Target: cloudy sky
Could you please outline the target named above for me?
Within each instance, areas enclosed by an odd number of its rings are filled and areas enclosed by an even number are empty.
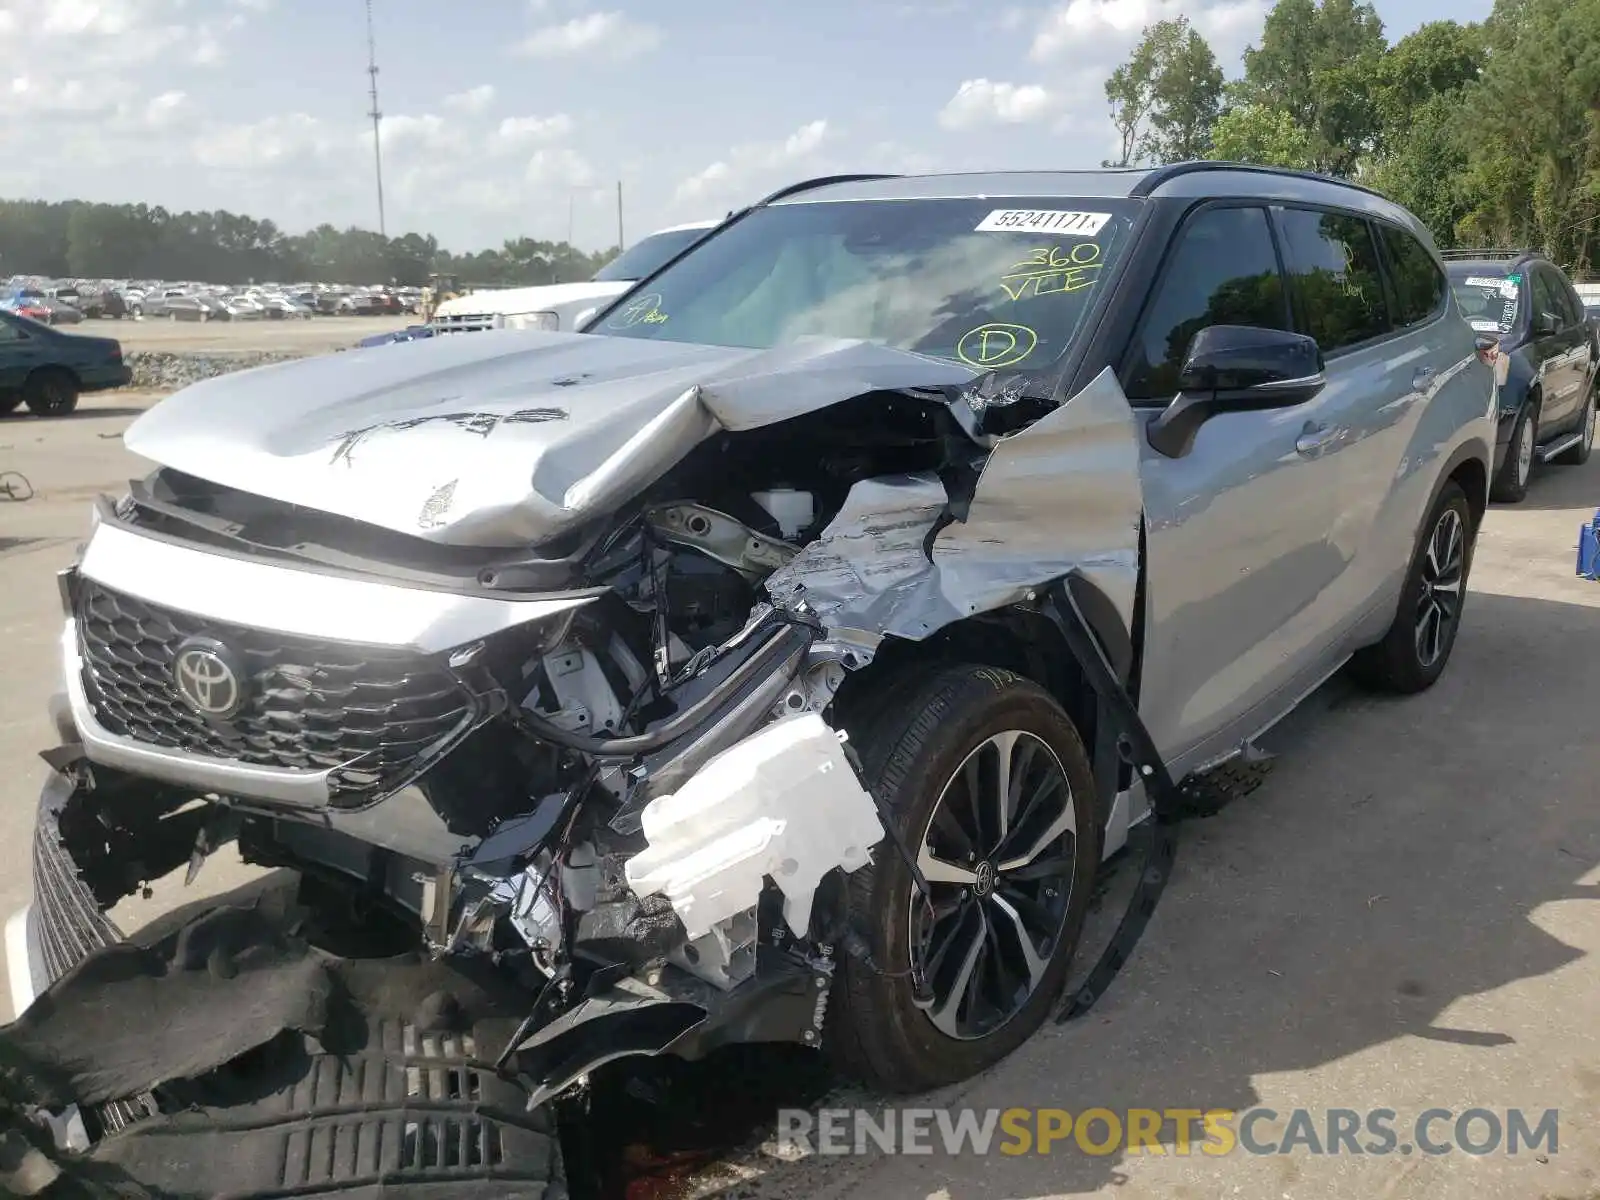
[[[1148,23],[1183,11],[1208,38],[1231,76],[1245,47],[1259,38],[1266,0],[587,0],[375,0],[388,232],[431,231],[452,249],[476,249],[516,235],[565,238],[591,249],[616,241],[616,181],[622,180],[627,240],[668,223],[715,216],[787,182],[833,171],[1095,166],[1114,149],[1101,84]],[[293,232],[323,221],[376,227],[363,0],[0,0],[0,195],[221,208],[272,219]],[[1484,17],[1491,0],[1377,0],[1391,40],[1431,19]]]

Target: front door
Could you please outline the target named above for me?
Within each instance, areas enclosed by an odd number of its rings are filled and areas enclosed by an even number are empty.
[[[1317,600],[1339,572],[1338,554],[1330,543],[1337,491],[1337,462],[1321,440],[1328,417],[1317,399],[1291,409],[1220,415],[1202,427],[1189,454],[1169,459],[1144,445],[1141,466],[1147,525],[1147,615],[1140,708],[1158,748],[1179,773],[1227,750],[1250,731],[1257,716],[1312,677],[1330,639]],[[1216,204],[1191,213],[1178,232],[1121,372],[1124,391],[1146,421],[1153,419],[1177,392],[1178,374],[1193,333],[1212,324],[1291,328],[1280,261],[1264,207]]]

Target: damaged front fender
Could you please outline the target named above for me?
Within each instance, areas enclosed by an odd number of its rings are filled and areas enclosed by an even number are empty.
[[[843,508],[818,539],[767,580],[768,592],[780,607],[818,617],[831,636],[870,646],[886,635],[918,642],[957,620],[1022,601],[1032,589],[1072,572],[1088,580],[1110,600],[1126,637],[1131,630],[1140,565],[1139,540],[1143,508],[1137,423],[1113,373],[1108,368],[1066,403],[1022,431],[1000,441],[990,455],[969,498],[953,496],[936,475],[914,475],[856,483]]]

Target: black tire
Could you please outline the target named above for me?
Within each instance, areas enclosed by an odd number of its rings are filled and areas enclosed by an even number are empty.
[[[1376,690],[1406,694],[1424,691],[1440,678],[1448,662],[1459,629],[1475,546],[1476,531],[1471,508],[1463,489],[1452,480],[1446,484],[1425,522],[1405,578],[1396,618],[1382,641],[1358,652],[1351,661],[1351,673],[1361,683]],[[1460,537],[1455,566],[1448,561],[1451,553],[1442,542],[1452,521]],[[1437,635],[1428,633],[1423,623],[1432,611],[1438,618]],[[1445,613],[1436,609],[1441,603],[1449,608]]]
[[[1595,387],[1591,388],[1581,419],[1579,430],[1581,437],[1579,442],[1569,449],[1554,457],[1549,461],[1564,466],[1582,465],[1587,462],[1591,454],[1596,435],[1597,404],[1600,400],[1600,380],[1597,380]]]
[[[1019,800],[1010,842],[1004,835],[972,872],[973,887],[939,883],[933,891],[954,919],[940,945],[949,963],[957,959],[951,949],[965,928],[984,931],[960,938],[986,972],[1009,950],[1022,954],[1018,933],[1028,938],[1034,957],[1030,992],[1016,975],[1006,1009],[985,1022],[961,1002],[926,1011],[916,1005],[909,973],[914,919],[919,931],[924,917],[912,915],[913,878],[891,840],[877,847],[874,864],[847,877],[851,920],[864,935],[873,961],[842,954],[830,1000],[824,1041],[842,1071],[870,1087],[892,1093],[918,1092],[970,1078],[1020,1047],[1049,1016],[1059,999],[1087,912],[1101,848],[1100,803],[1080,736],[1062,707],[1043,689],[1010,671],[964,664],[908,679],[865,700],[872,712],[852,730],[867,785],[881,799],[914,854],[935,836],[935,811],[969,759],[987,750],[989,739],[1012,732],[1028,738],[1029,757],[1016,778],[1017,795],[1032,790],[1037,806]],[[1055,827],[1056,803],[1031,771],[1056,772],[1066,783],[1077,831],[1044,840]],[[1014,861],[1053,862],[1067,874],[1025,880],[1011,868],[996,872],[1007,846]],[[1020,918],[984,925],[999,904],[1014,915],[1018,887],[1028,899],[1027,915],[1043,933],[1035,938]],[[959,1022],[964,1011],[977,1023],[969,1036],[953,1036],[935,1024],[935,1011],[944,1022]],[[948,977],[935,953],[929,982]]]
[[[1491,486],[1491,500],[1504,503],[1517,503],[1525,498],[1538,443],[1538,404],[1535,398],[1529,397],[1517,419],[1507,450],[1506,457]]]
[[[34,372],[24,383],[23,398],[29,410],[37,416],[62,416],[72,413],[77,407],[79,399],[78,381],[69,372],[56,368],[47,368]]]

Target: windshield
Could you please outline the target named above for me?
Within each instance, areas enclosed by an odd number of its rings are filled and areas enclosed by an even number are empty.
[[[660,232],[647,237],[626,250],[595,274],[594,281],[636,281],[650,274],[710,230],[706,227],[692,228]]]
[[[1474,330],[1508,335],[1516,328],[1522,275],[1477,264],[1470,267],[1451,271],[1451,283],[1457,304]]]
[[[612,335],[766,349],[808,336],[862,339],[989,369],[1047,366],[1070,346],[1101,289],[1096,285],[1119,259],[1138,201],[1096,199],[997,200],[991,198],[790,203],[759,209],[715,235],[652,282],[647,294],[629,296],[589,328]]]

